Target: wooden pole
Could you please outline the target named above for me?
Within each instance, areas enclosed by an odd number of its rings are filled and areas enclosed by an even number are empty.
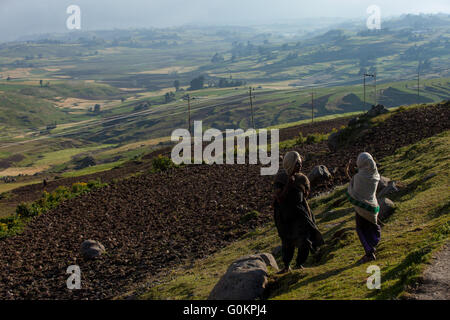
[[[374,97],[374,102],[375,102],[374,104],[376,107],[377,103],[377,98],[376,83],[376,73],[373,74],[374,80],[375,89],[374,87],[375,90],[374,91],[375,96]]]
[[[311,92],[311,96],[312,100],[311,104],[312,108],[311,110],[312,114],[311,113],[312,117],[312,124],[314,120],[314,92]]]
[[[251,111],[251,115],[252,125],[253,129],[255,129],[254,118],[253,103],[252,96],[252,89],[253,88],[249,87],[249,93],[250,101]]]
[[[363,86],[364,90],[363,88],[364,95],[363,93],[364,104],[363,108],[365,109],[366,105],[365,107],[366,101],[366,87],[365,80],[366,76],[364,73],[363,78]]]
[[[192,138],[191,125],[191,117],[190,112],[191,114],[190,99],[190,95],[187,96],[188,100],[188,129],[191,136]]]
[[[417,103],[421,102],[420,101],[420,79],[419,81],[420,73],[420,60],[419,63],[417,71]]]

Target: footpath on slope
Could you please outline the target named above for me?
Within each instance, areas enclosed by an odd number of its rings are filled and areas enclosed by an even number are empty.
[[[422,300],[450,300],[450,244],[448,241],[439,252],[435,253],[432,259],[431,264],[424,272],[423,277],[423,282],[413,294],[413,299]]]

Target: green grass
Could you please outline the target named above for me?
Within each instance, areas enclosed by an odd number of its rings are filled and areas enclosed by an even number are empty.
[[[319,122],[324,121],[331,120],[344,117],[357,116],[361,114],[362,114],[361,110],[356,112],[346,112],[337,114],[333,114],[325,116],[314,118],[314,122]],[[307,124],[311,123],[311,119],[305,119],[300,121],[284,123],[279,125],[272,126],[267,128],[267,130],[274,129],[281,129],[300,125]]]
[[[450,130],[436,136],[398,150],[395,155],[382,160],[383,175],[400,181],[408,187],[391,198],[397,204],[396,212],[386,221],[382,231],[382,239],[377,249],[377,261],[369,264],[359,265],[354,264],[364,253],[355,231],[354,212],[345,195],[345,186],[337,188],[333,193],[310,201],[320,228],[326,238],[326,244],[318,255],[309,257],[304,270],[296,271],[283,275],[271,274],[268,289],[268,298],[273,299],[394,299],[407,296],[410,288],[416,286],[432,253],[440,247],[450,234],[450,219],[448,213],[450,202],[450,191],[448,187],[448,176],[450,172]],[[280,242],[274,225],[271,224],[248,234],[238,241],[207,258],[196,262],[192,265],[172,271],[166,278],[159,279],[162,283],[151,288],[139,297],[143,299],[206,299],[209,293],[232,261],[243,255],[259,252],[271,252]],[[377,264],[381,270],[381,290],[369,290],[366,285],[366,280],[370,275],[365,271],[370,264]],[[430,173],[438,174],[425,182],[421,180]],[[342,235],[338,238],[332,238],[337,231]],[[280,257],[276,257],[281,268]]]
[[[89,192],[95,189],[104,187],[108,184],[104,184],[99,181],[91,181],[87,183],[81,182],[74,183],[71,187],[60,186],[54,191],[50,193],[44,191],[40,199],[31,203],[31,204],[22,203],[17,206],[15,215],[3,218],[0,218],[0,239],[11,236],[21,232],[30,220],[35,217],[46,213],[50,210],[58,206],[62,202],[76,197]]]
[[[73,156],[88,152],[102,149],[110,147],[109,145],[98,145],[100,146],[83,147],[77,148],[73,148],[65,149],[47,153],[40,159],[33,164],[37,166],[44,165],[50,166],[60,164],[67,162],[71,160]]]
[[[74,171],[64,172],[61,176],[65,178],[73,177],[77,177],[87,175],[105,171],[110,170],[117,166],[119,166],[126,162],[126,160],[120,160],[118,161],[92,166],[82,169]]]
[[[26,87],[21,89],[20,93],[24,95],[42,98],[51,99],[58,97],[69,97],[85,99],[109,99],[121,96],[121,91],[114,87],[108,85],[95,83],[87,83],[80,81],[67,81],[61,82],[62,81],[52,84],[48,87],[40,87],[39,85]]]

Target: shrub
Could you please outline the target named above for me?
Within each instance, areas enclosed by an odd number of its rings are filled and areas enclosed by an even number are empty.
[[[296,144],[298,145],[302,145],[304,144],[306,140],[303,136],[302,132],[299,132],[298,136],[296,140]]]
[[[7,236],[8,234],[8,225],[4,223],[0,223],[0,239]]]
[[[16,211],[17,216],[21,217],[28,218],[33,216],[30,208],[27,204],[23,203],[22,203],[17,206]]]
[[[259,215],[259,212],[254,210],[243,215],[240,219],[240,223],[246,223],[252,220],[256,220]]]
[[[314,134],[309,134],[306,139],[306,143],[309,144],[319,143],[320,142],[327,139],[327,135],[316,133],[312,133]]]
[[[160,155],[156,156],[158,157],[152,159],[152,164],[153,172],[162,172],[166,171],[170,168],[174,167],[175,166],[173,162],[168,157]]]
[[[60,186],[51,193],[44,191],[40,199],[34,202],[30,205],[23,203],[19,205],[16,209],[16,213],[18,217],[23,218],[29,218],[34,217],[46,212],[51,209],[55,208],[57,206],[63,201],[73,198],[79,195],[87,192],[92,189],[101,187],[107,185],[102,183],[99,181],[90,181],[89,183],[81,182],[74,183],[70,189],[64,186]]]

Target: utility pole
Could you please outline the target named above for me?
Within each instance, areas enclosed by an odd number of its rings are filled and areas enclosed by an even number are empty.
[[[252,94],[252,89],[253,88],[249,87],[249,94],[251,110],[251,115],[252,125],[253,129],[255,129],[254,118],[253,103],[253,100],[251,100],[255,97]]]
[[[377,104],[377,76],[376,71],[373,75],[373,80],[375,83],[375,107]]]
[[[374,78],[375,86],[375,106],[376,104],[376,74],[372,74],[364,73],[363,77],[364,95],[364,107],[366,103],[366,83],[365,78],[368,77],[372,77]]]
[[[363,107],[365,110],[366,98],[366,93],[365,86],[366,86],[365,82],[366,74],[364,74],[363,77],[363,104],[364,102]]]
[[[312,90],[311,95],[311,100],[312,98],[311,105],[311,112],[312,112],[311,114],[312,124],[314,120],[314,93]]]
[[[419,81],[420,75],[420,59],[419,62],[417,72],[417,103],[419,103],[420,99],[420,79]]]
[[[188,101],[188,129],[191,136],[192,136],[191,127],[191,119],[190,112],[191,114],[190,100],[190,96],[188,93],[187,97]]]
[[[376,83],[376,73],[373,74],[374,80],[374,87],[375,85],[374,92],[375,96],[374,97],[375,102],[374,104],[376,107],[377,103],[377,98]]]

